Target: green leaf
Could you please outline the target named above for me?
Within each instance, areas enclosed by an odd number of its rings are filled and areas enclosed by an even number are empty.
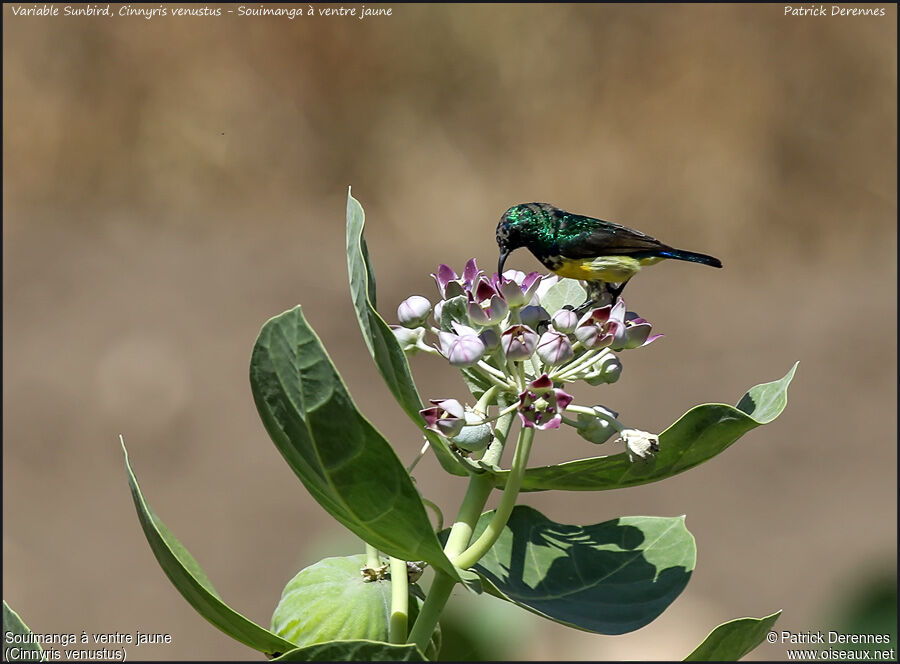
[[[576,280],[565,278],[560,278],[557,283],[550,287],[547,292],[541,299],[541,305],[546,311],[552,315],[565,306],[569,305],[575,308],[584,303],[587,297],[587,293],[583,286]]]
[[[778,380],[758,385],[750,389],[737,404],[737,409],[752,417],[759,424],[765,424],[774,420],[785,409],[787,402],[787,389],[794,376],[799,362],[796,362],[789,372],[782,378]]]
[[[347,210],[347,257],[350,286],[355,312],[366,344],[380,373],[392,394],[409,417],[423,432],[433,449],[442,467],[451,474],[462,475],[467,474],[464,466],[442,438],[433,432],[424,429],[424,422],[419,412],[423,407],[421,398],[415,386],[406,357],[390,328],[375,308],[376,298],[374,274],[370,264],[364,234],[365,217],[361,204],[348,191]]]
[[[3,660],[12,662],[25,661],[43,661],[43,650],[38,642],[31,642],[32,632],[16,612],[10,608],[7,602],[3,599],[3,615],[2,619],[3,635]]]
[[[414,644],[398,645],[374,641],[357,640],[355,641],[332,641],[294,649],[270,661],[281,662],[312,661],[426,661]]]
[[[631,463],[626,453],[582,459],[550,466],[527,468],[521,491],[567,490],[576,491],[592,491],[614,489],[639,485],[662,480],[690,469],[721,453],[747,432],[776,418],[786,406],[787,389],[796,369],[796,365],[780,380],[755,386],[740,401],[737,408],[723,404],[705,404],[693,408],[659,436],[660,450],[652,461]],[[510,471],[495,472],[495,485],[502,488]]]
[[[459,295],[451,298],[445,301],[441,309],[440,326],[442,330],[453,332],[452,322],[455,322],[466,326],[471,327],[471,323],[468,316],[467,296],[463,295]]]
[[[176,588],[200,615],[226,634],[252,648],[272,656],[296,648],[293,644],[281,638],[239,614],[223,602],[207,577],[196,561],[152,510],[144,499],[129,461],[128,454],[123,441],[121,441],[129,484],[140,523],[154,555],[165,573]]]
[[[582,526],[555,523],[531,507],[517,505],[495,545],[472,569],[480,575],[486,591],[551,620],[582,630],[611,635],[621,634],[638,629],[655,619],[684,589],[695,566],[696,551],[694,539],[684,524],[684,517],[623,517],[594,525]],[[482,515],[475,530],[473,540],[483,531],[493,514],[489,512]]]
[[[715,628],[706,638],[684,661],[737,661],[757,647],[766,637],[781,614],[780,610],[764,618],[754,618],[750,617],[737,619],[724,623]]]
[[[252,391],[260,417],[279,451],[312,495],[326,511],[369,544],[389,555],[406,560],[424,560],[458,579],[456,571],[441,549],[419,495],[409,475],[389,444],[356,407],[317,335],[308,324],[299,306],[268,321],[261,330],[252,354],[250,372]]]

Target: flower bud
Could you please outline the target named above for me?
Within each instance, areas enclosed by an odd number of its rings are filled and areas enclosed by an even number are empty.
[[[578,316],[572,309],[559,309],[553,316],[551,320],[554,329],[564,334],[571,334],[575,329],[578,323]]]
[[[520,313],[520,319],[523,324],[535,329],[543,322],[550,320],[550,314],[541,306],[530,305],[523,308]]]
[[[442,353],[449,361],[451,365],[461,368],[467,367],[479,361],[484,354],[485,347],[482,341],[475,334],[467,334],[459,335],[441,330],[439,337]]]
[[[471,412],[465,412],[465,418],[466,424],[457,435],[451,438],[451,442],[459,448],[469,452],[475,452],[485,449],[491,441],[493,437],[490,425],[483,422],[483,418]]]
[[[396,325],[391,325],[392,332],[400,345],[402,350],[409,355],[415,354],[419,349],[419,345],[424,338],[425,332],[424,328],[419,328],[411,329]]]
[[[529,327],[525,325],[513,325],[501,334],[501,346],[507,358],[513,360],[523,360],[529,358],[534,352],[538,339],[537,333]]]
[[[492,328],[486,328],[479,333],[478,338],[481,340],[485,347],[486,352],[491,352],[498,349],[500,346],[500,336],[495,328],[491,327]]]
[[[594,406],[592,409],[600,415],[595,416],[579,413],[577,419],[577,432],[583,438],[595,444],[601,444],[607,441],[616,431],[610,420],[616,418],[619,414],[602,406]]]
[[[584,375],[584,380],[590,385],[595,386],[606,383],[614,383],[619,379],[622,369],[621,361],[614,355],[609,354],[605,356],[592,365],[591,371]]]
[[[574,356],[574,352],[571,343],[566,335],[556,331],[547,331],[540,338],[537,344],[536,351],[541,360],[549,365],[558,365],[569,360]]]
[[[432,310],[431,302],[424,297],[417,295],[413,295],[401,302],[397,311],[398,320],[403,327],[414,328],[419,327],[425,323]]]
[[[445,303],[445,300],[440,300],[434,305],[433,312],[433,317],[437,328],[441,328],[442,324],[441,318],[441,314],[443,307]]]

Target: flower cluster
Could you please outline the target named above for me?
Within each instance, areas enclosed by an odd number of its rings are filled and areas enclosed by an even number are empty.
[[[570,305],[558,309],[559,298],[547,295],[561,287],[558,277],[512,270],[487,276],[471,258],[460,275],[447,265],[440,265],[433,277],[440,297],[434,305],[424,296],[414,295],[401,302],[396,313],[399,324],[391,327],[406,354],[422,351],[441,356],[482,386],[495,388],[492,395],[503,394],[509,405],[493,418],[486,418],[487,406],[482,399],[473,411],[454,399],[432,400],[432,406],[421,411],[426,427],[455,443],[473,437],[461,435],[472,426],[484,432],[487,422],[515,409],[524,427],[552,429],[563,423],[573,425],[588,441],[603,442],[618,430],[622,442],[638,441],[635,432],[620,425],[613,412],[598,406],[591,409],[572,405],[573,397],[562,390],[565,383],[582,380],[591,385],[616,382],[623,368],[616,353],[648,345],[662,335],[651,335],[651,323],[627,310],[623,300],[593,309],[587,301],[576,310]],[[656,450],[653,444],[638,442],[626,445],[632,457],[647,458]],[[429,333],[436,338],[432,345],[425,341]],[[577,415],[577,420],[565,416],[567,410]],[[472,444],[456,446],[471,451]],[[552,300],[555,311],[546,310]]]

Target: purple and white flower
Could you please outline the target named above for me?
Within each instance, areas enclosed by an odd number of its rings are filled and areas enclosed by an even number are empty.
[[[461,295],[471,292],[477,282],[483,271],[477,268],[476,262],[473,257],[466,264],[461,278],[452,268],[444,264],[439,265],[437,274],[430,274],[434,279],[442,299],[446,300]]]
[[[465,425],[465,410],[462,404],[454,399],[444,399],[442,400],[429,400],[433,406],[419,411],[426,424],[426,428],[448,437],[457,436]]]
[[[526,325],[518,324],[510,327],[501,334],[500,342],[504,353],[507,358],[513,360],[523,360],[529,358],[534,353],[538,340],[538,336],[536,332]]]
[[[652,328],[651,323],[640,317],[635,312],[627,312],[625,315],[625,340],[622,349],[632,349],[648,345],[664,335],[658,334],[649,336]]]
[[[625,340],[625,324],[624,320],[625,306],[623,301],[619,300],[615,305],[609,305],[591,310],[582,317],[574,331],[575,336],[587,349],[597,349],[612,346],[621,347]]]
[[[474,291],[468,293],[468,314],[472,323],[482,326],[489,326],[499,324],[505,318],[509,311],[509,307],[506,301],[497,291],[486,278],[482,277],[478,281]]]
[[[543,276],[536,272],[532,272],[527,275],[520,271],[514,270],[508,270],[501,275],[495,274],[492,280],[493,287],[504,297],[510,308],[518,308],[531,303],[542,281]]]
[[[524,426],[539,429],[554,429],[559,427],[562,418],[561,414],[569,405],[574,398],[559,388],[554,388],[551,379],[544,374],[527,385],[525,391],[519,394],[519,404],[518,413]]]

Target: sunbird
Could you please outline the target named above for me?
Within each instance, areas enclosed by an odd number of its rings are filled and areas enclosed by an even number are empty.
[[[588,282],[588,302],[595,300],[606,290],[614,304],[628,281],[644,266],[652,265],[666,258],[694,262],[719,268],[723,266],[719,259],[705,254],[675,249],[639,231],[614,223],[591,217],[570,213],[546,203],[529,203],[512,206],[502,216],[496,230],[496,240],[500,250],[498,274],[502,274],[504,265],[509,253],[524,246],[547,268],[560,276]]]

